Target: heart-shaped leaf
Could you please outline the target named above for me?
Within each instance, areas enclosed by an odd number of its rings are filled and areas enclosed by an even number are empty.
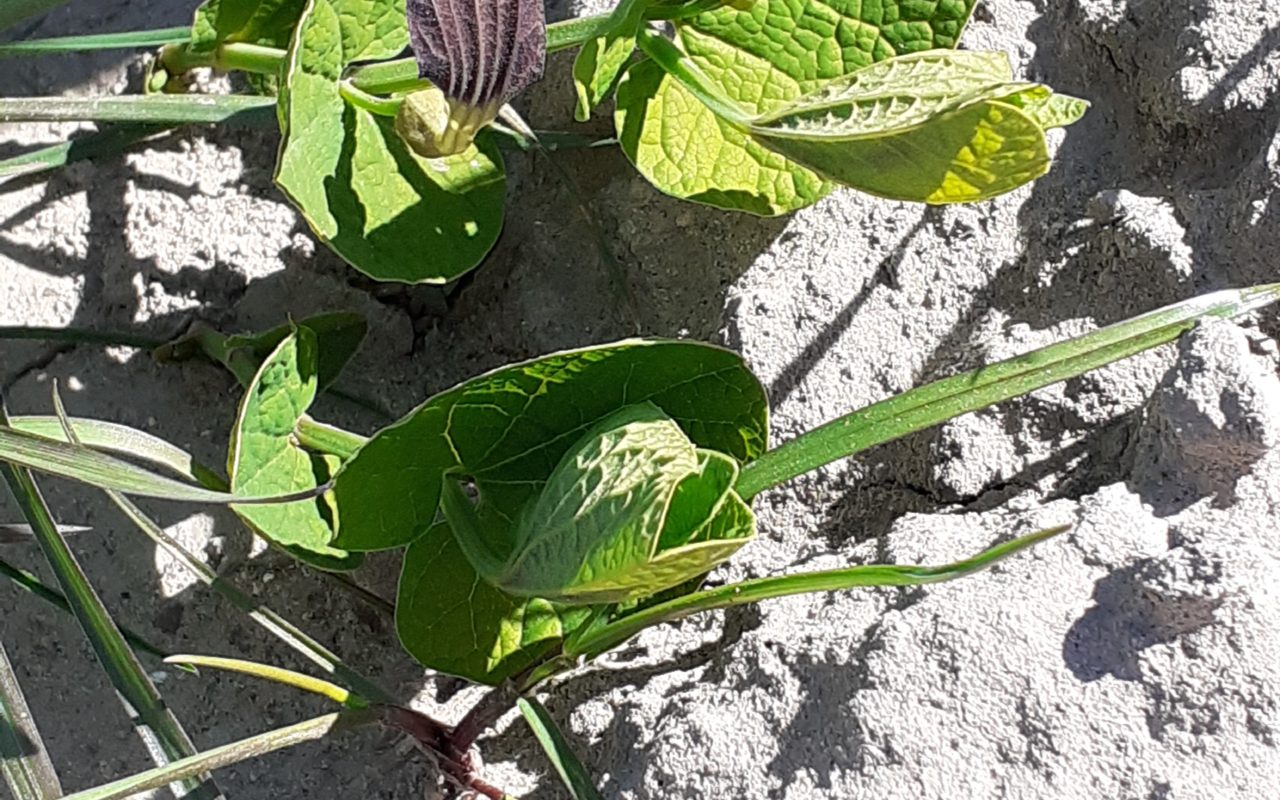
[[[318,386],[316,334],[307,327],[298,327],[267,357],[248,388],[233,429],[229,447],[228,470],[232,491],[241,494],[285,494],[317,488],[340,466],[336,457],[311,455],[297,447],[292,437],[298,421],[314,400]],[[327,495],[312,499],[280,504],[232,506],[244,522],[270,542],[307,562],[328,569],[354,569],[362,557],[330,546],[334,535],[335,511]]]
[[[422,536],[435,521],[445,474],[468,476],[483,497],[483,510],[486,523],[483,545],[502,559],[515,547],[515,521],[539,495],[560,460],[598,421],[624,407],[650,401],[672,419],[697,448],[718,451],[743,464],[762,454],[767,442],[767,405],[762,387],[736,354],[711,346],[687,342],[635,340],[563,353],[505,367],[437,395],[366,443],[336,477],[335,491],[341,524],[333,546],[354,550],[388,549],[410,543],[399,593],[397,626],[406,648],[425,665],[487,683],[497,682],[531,662],[530,642],[547,642],[587,617],[571,614],[543,599],[525,600],[500,592],[478,576],[445,524]]]
[[[414,154],[395,131],[392,119],[346,102],[340,82],[345,67],[353,61],[392,57],[408,44],[403,4],[344,0],[310,0],[291,43],[280,113],[284,137],[275,180],[305,216],[315,233],[354,267],[376,279],[412,283],[443,283],[457,278],[480,262],[495,242],[502,226],[505,180],[501,158],[493,144],[484,138],[458,156],[428,160]]]

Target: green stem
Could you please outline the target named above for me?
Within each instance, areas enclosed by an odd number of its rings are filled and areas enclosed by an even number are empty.
[[[152,769],[134,776],[66,796],[63,800],[121,800],[149,790],[164,787],[173,781],[197,775],[300,744],[321,739],[333,733],[371,725],[380,722],[381,712],[375,708],[327,714],[307,721],[225,745],[176,761],[162,768]]]
[[[637,37],[637,46],[649,57],[717,116],[731,123],[744,126],[752,122],[752,114],[735,104],[725,96],[714,80],[669,40],[649,30],[641,30]]]
[[[397,98],[386,98],[365,92],[355,86],[351,81],[339,81],[339,92],[352,106],[363,109],[374,115],[394,118],[397,114],[401,105],[401,100]]]
[[[368,440],[367,438],[334,426],[319,422],[305,415],[299,419],[295,432],[295,438],[300,446],[311,451],[335,456],[344,461],[350,459]]]
[[[170,74],[178,74],[197,68],[211,68],[223,71],[238,71],[268,75],[281,73],[287,54],[285,50],[249,43],[227,42],[209,51],[201,52],[192,50],[189,44],[168,45],[162,50],[159,61]]]
[[[593,658],[619,645],[646,628],[707,611],[733,607],[791,595],[881,586],[902,586],[927,584],[953,580],[987,568],[995,562],[1067,530],[1066,525],[1027,535],[993,547],[969,559],[941,566],[866,565],[832,570],[757,579],[691,594],[647,608],[592,631],[565,646],[567,657]]]

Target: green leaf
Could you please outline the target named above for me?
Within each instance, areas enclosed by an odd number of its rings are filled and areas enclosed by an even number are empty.
[[[188,37],[188,29],[183,27],[165,29],[57,37],[42,39],[0,43],[0,58],[19,56],[29,56],[60,53],[74,53],[110,49],[147,48],[182,42]]]
[[[2,642],[0,642],[0,770],[15,800],[55,800],[63,795],[59,780],[27,704],[14,670]]]
[[[82,445],[46,438],[0,425],[0,461],[78,481],[95,487],[114,490],[130,495],[182,501],[222,504],[235,503],[273,503],[286,502],[308,496],[307,492],[277,496],[259,497],[233,494],[186,483],[148,470],[134,464]]]
[[[193,51],[203,53],[211,52],[224,42],[243,42],[281,49],[285,48],[305,5],[305,0],[207,0],[196,11],[190,34],[190,39]]]
[[[517,700],[518,708],[574,800],[602,800],[600,793],[596,790],[587,771],[572,749],[545,707],[536,698],[521,698]]]
[[[232,493],[244,495],[280,495],[312,490],[325,483],[340,464],[335,457],[311,455],[294,444],[295,426],[314,400],[318,387],[316,335],[309,327],[298,327],[267,357],[248,388],[233,428],[229,449],[228,468]],[[322,567],[355,568],[359,559],[344,551],[329,546],[334,534],[334,510],[327,495],[291,503],[232,507],[245,523],[267,540],[305,559],[312,554],[322,557]]]
[[[396,629],[403,647],[415,658],[432,669],[488,685],[496,685],[534,663],[591,616],[590,608],[561,606],[539,598],[518,598],[505,594],[477,575],[447,523],[441,522],[415,541],[405,551],[396,604]]]
[[[1055,94],[1050,88],[1040,85],[1034,85],[1001,99],[1004,102],[1017,107],[1033,119],[1043,129],[1069,126],[1080,120],[1091,105],[1086,101],[1066,95]]]
[[[892,56],[939,48],[954,48],[975,1],[922,2],[895,0],[871,3],[854,0],[757,0],[741,11],[726,6],[677,24],[678,42],[691,61],[750,115],[765,115],[834,79]],[[631,66],[617,92],[617,130],[624,152],[655,187],[673,196],[761,215],[783,214],[814,203],[834,187],[815,172],[763,147],[698,101],[681,83],[650,61]]]
[[[281,119],[284,138],[275,181],[304,214],[315,233],[353,266],[376,279],[415,283],[445,283],[478,265],[494,244],[502,226],[505,180],[501,157],[490,137],[482,137],[470,150],[458,156],[428,160],[415,155],[393,130],[392,120],[346,102],[340,82],[345,67],[354,60],[390,57],[408,44],[402,4],[372,4],[355,0],[311,0],[291,42],[285,90],[281,98]],[[395,19],[394,32],[386,27]]]
[[[109,679],[119,695],[153,759],[160,765],[195,753],[194,746],[177,720],[165,705],[148,674],[133,652],[63,538],[37,484],[26,469],[6,463],[0,469],[11,492],[32,527],[34,536],[65,594],[66,598]],[[201,791],[200,797],[219,797],[218,787],[207,776],[185,782],[187,791]],[[55,392],[55,405],[60,417],[64,417],[60,401]],[[8,423],[7,416],[0,407],[0,423]],[[74,433],[67,422],[67,436],[74,439]]]
[[[1098,330],[1088,334],[913,389],[824,424],[776,448],[743,469],[736,487],[740,495],[749,500],[762,491],[829,463],[973,411],[1079,375],[1173,340],[1205,318],[1232,318],[1280,301],[1280,283],[1237,290],[1225,290],[1189,299]]]
[[[223,341],[219,360],[235,372],[228,362],[233,359],[230,354],[243,350],[257,364],[262,364],[296,328],[304,327],[315,335],[315,347],[317,392],[323,392],[336,380],[345,366],[359,349],[367,333],[368,325],[363,316],[350,312],[332,312],[309,317],[296,324],[287,323],[261,333],[229,335]]]
[[[720,513],[739,472],[733,458],[694,447],[676,423],[650,402],[626,406],[598,422],[562,458],[539,495],[518,519],[512,537],[515,541],[505,561],[492,571],[468,552],[469,559],[487,580],[511,595],[543,598],[575,605],[624,602],[652,595],[705,573],[737,551],[754,535],[754,517],[741,501],[728,506],[746,513]],[[456,533],[463,533],[448,502],[443,505],[446,517]],[[463,550],[468,550],[468,536],[460,535]]]
[[[484,544],[503,560],[514,547],[513,523],[538,494],[563,456],[596,422],[623,407],[651,401],[677,422],[693,444],[747,462],[761,454],[767,442],[767,409],[763,390],[737,355],[714,347],[685,342],[639,340],[563,353],[493,371],[433,397],[364,445],[338,475],[334,485],[341,524],[334,546],[355,550],[387,549],[414,542],[406,555],[397,604],[397,627],[405,647],[427,666],[493,684],[521,669],[586,616],[570,615],[542,599],[526,601],[503,594],[477,576],[447,525],[434,526],[445,474],[467,475],[479,491],[485,520],[506,520],[488,532]]]
[[[608,33],[585,43],[580,49],[573,66],[573,77],[578,100],[575,110],[575,118],[581,122],[588,121],[592,112],[613,90],[636,48],[636,35],[644,21],[644,13],[647,7],[645,0],[622,0],[615,9],[611,17],[613,25]]]

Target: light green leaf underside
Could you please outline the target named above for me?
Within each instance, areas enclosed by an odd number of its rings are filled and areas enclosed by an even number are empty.
[[[599,422],[563,457],[534,503],[521,516],[516,526],[511,557],[491,582],[516,596],[538,596],[572,604],[617,603],[649,596],[707,572],[742,546],[755,532],[751,517],[735,517],[741,528],[712,524],[738,476],[737,464],[728,456],[695,448],[676,423],[650,402],[625,407]],[[705,541],[705,537],[716,534],[724,541]]]
[[[501,229],[505,196],[505,173],[497,149],[486,137],[464,154],[446,159],[422,159],[410,150],[393,130],[392,121],[346,103],[338,82],[346,65],[356,60],[391,56],[406,46],[402,3],[394,34],[388,28],[394,16],[376,15],[354,0],[311,0],[292,42],[281,110],[284,137],[275,181],[298,206],[317,235],[356,268],[377,279],[414,283],[445,283],[477,265],[494,244]]]
[[[933,120],[926,125],[891,136],[835,143],[789,138],[768,139],[770,147],[845,184],[885,198],[937,204],[985,200],[1010,191],[1044,174],[1050,166],[1050,158],[1042,129],[1031,118],[1013,106],[989,100]]]
[[[1050,88],[1040,85],[1033,85],[1023,90],[1003,98],[1003,101],[1017,107],[1034,120],[1041,128],[1046,129],[1069,126],[1082,118],[1090,106],[1087,101],[1066,95],[1055,94]]]
[[[293,444],[294,427],[315,399],[318,384],[316,334],[304,326],[285,338],[266,359],[248,388],[239,410],[229,447],[228,470],[233,491],[246,495],[280,495],[317,488],[339,466],[337,459],[311,455]],[[326,496],[314,499],[281,504],[232,507],[245,523],[275,545],[284,547],[300,557],[318,556],[322,567],[339,567],[351,554],[328,546],[333,537],[333,517],[335,510]]]
[[[761,118],[750,127],[753,134],[766,137],[811,138],[817,140],[848,140],[883,136],[923,125],[943,114],[986,99],[995,99],[1022,87],[1012,85],[1012,71],[1006,55],[998,53],[941,50],[919,53],[882,61],[832,81]]]
[[[939,48],[953,48],[973,7],[973,0],[953,0],[940,2],[839,0],[757,0],[744,12],[727,7],[703,14],[678,27],[680,44],[698,66],[741,106],[755,114],[766,114],[831,80],[892,56]],[[657,188],[673,196],[761,215],[779,215],[814,203],[834,187],[810,170],[766,149],[717,118],[682,87],[646,61],[630,68],[618,93],[617,129],[624,152]]]

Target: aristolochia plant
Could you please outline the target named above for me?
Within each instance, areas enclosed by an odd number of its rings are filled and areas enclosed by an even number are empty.
[[[937,2],[823,0],[621,0],[611,14],[545,25],[543,0],[272,0],[205,0],[189,33],[172,34],[148,80],[149,95],[87,100],[60,98],[0,100],[1,119],[86,119],[147,124],[98,134],[102,148],[181,122],[238,122],[273,107],[282,138],[274,179],[320,238],[356,268],[379,280],[434,283],[450,282],[478,264],[495,243],[502,227],[507,186],[500,145],[542,146],[506,104],[541,77],[547,52],[579,48],[573,68],[579,121],[612,98],[617,144],[656,188],[675,197],[759,215],[779,215],[811,205],[840,185],[898,200],[931,203],[977,202],[1009,191],[1042,175],[1051,164],[1044,131],[1076,122],[1088,104],[1015,77],[1004,54],[955,51],[976,0]],[[261,96],[190,96],[181,75],[198,66],[246,73]],[[159,31],[0,46],[0,54],[156,43]],[[63,146],[0,164],[0,176],[62,163],[75,154]],[[511,125],[493,125],[503,111]]]
[[[475,772],[468,752],[476,736],[522,696],[522,709],[566,776],[580,774],[545,713],[527,695],[541,684],[621,644],[646,628],[701,612],[797,593],[944,581],[969,574],[1061,531],[1061,527],[1007,539],[966,560],[937,567],[870,565],[775,576],[703,590],[706,574],[749,544],[756,531],[751,504],[760,493],[828,463],[962,414],[1063,380],[1175,338],[1202,318],[1236,316],[1280,299],[1280,284],[1207,295],[1020,356],[924,386],[839,418],[777,447],[769,447],[766,393],[737,354],[688,341],[634,340],[564,352],[494,370],[436,395],[369,439],[314,421],[307,409],[364,332],[348,315],[331,315],[252,337],[226,337],[204,330],[161,351],[168,357],[199,350],[231,366],[248,385],[228,446],[226,481],[166,442],[99,421],[46,417],[15,418],[0,427],[0,460],[81,480],[109,491],[122,504],[121,493],[230,504],[255,531],[295,556],[331,569],[353,568],[366,551],[405,549],[395,612],[396,628],[406,650],[430,668],[498,688],[455,728],[417,717],[335,670],[352,691],[268,669],[265,673],[362,709],[379,702],[377,713],[357,717],[409,732],[437,756],[455,785],[500,798]],[[141,468],[138,462],[165,467],[175,478]],[[264,673],[261,666],[214,663]],[[263,750],[257,741],[239,757]],[[281,732],[276,744],[298,741]]]

